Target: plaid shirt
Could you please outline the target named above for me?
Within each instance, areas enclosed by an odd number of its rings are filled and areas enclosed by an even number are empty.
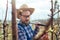
[[[37,28],[33,31],[30,25],[27,26],[21,23],[18,23],[18,40],[32,40],[35,35],[36,35],[38,31]]]

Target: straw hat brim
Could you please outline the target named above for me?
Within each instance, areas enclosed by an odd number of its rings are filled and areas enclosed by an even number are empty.
[[[21,9],[17,9],[17,18],[20,19],[20,16],[21,12],[26,11],[30,11],[30,15],[31,14],[34,12],[34,8],[19,8]]]

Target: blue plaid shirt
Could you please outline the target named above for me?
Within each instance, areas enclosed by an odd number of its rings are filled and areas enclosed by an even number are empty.
[[[38,30],[37,29],[39,28],[37,28],[33,31],[30,25],[27,25],[27,26],[21,23],[18,23],[18,40],[32,40],[35,35],[37,34]]]

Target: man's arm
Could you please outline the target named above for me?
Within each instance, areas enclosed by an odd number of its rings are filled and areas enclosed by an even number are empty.
[[[18,28],[18,40],[27,40],[27,38],[25,33],[19,26]]]
[[[39,32],[39,28],[37,26],[33,32],[33,37]]]
[[[49,28],[50,25],[52,21],[52,17],[51,17],[46,24],[44,32],[43,31],[42,35],[38,35],[40,36],[35,40],[39,40],[45,33]]]

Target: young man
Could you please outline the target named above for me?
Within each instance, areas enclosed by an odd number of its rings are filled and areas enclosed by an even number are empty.
[[[39,25],[36,25],[35,30],[32,30],[31,26],[29,25],[30,15],[33,13],[34,9],[35,8],[28,8],[28,6],[27,5],[23,4],[20,9],[17,9],[17,18],[21,20],[20,21],[18,24],[18,40],[33,40],[33,38],[37,33],[39,29]]]

